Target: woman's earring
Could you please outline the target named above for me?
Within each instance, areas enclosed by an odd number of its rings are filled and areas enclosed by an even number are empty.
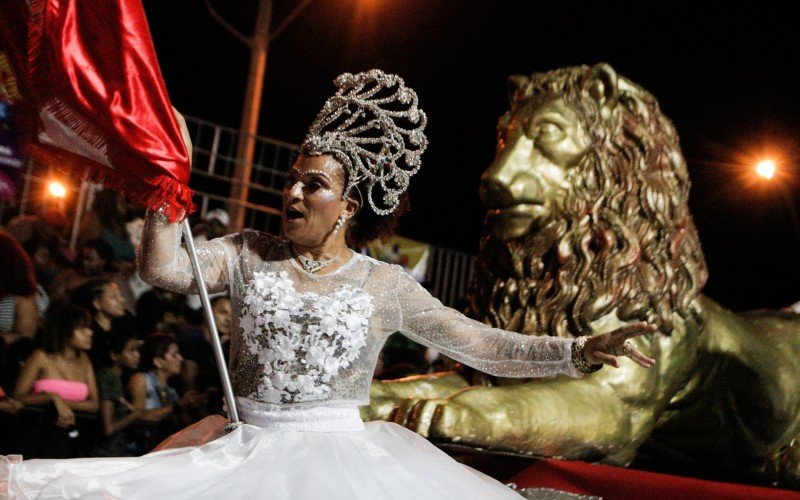
[[[333,235],[336,235],[338,232],[343,226],[345,222],[345,217],[340,215],[335,224],[334,228]]]

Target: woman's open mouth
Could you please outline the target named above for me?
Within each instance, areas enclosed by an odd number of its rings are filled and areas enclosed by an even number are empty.
[[[295,221],[304,218],[303,213],[299,210],[295,208],[291,207],[287,207],[285,211],[285,219],[288,221]]]

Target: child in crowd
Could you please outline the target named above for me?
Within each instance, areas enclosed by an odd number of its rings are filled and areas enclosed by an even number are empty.
[[[190,423],[186,415],[189,409],[204,404],[203,398],[194,390],[188,390],[181,398],[173,387],[168,384],[169,379],[182,373],[183,360],[176,338],[170,334],[156,333],[147,338],[142,347],[141,367],[139,372],[134,374],[129,381],[128,388],[134,408],[139,411],[148,410],[149,420],[157,421],[159,425],[148,441],[154,446],[158,441],[175,432],[183,425]]]
[[[101,436],[93,449],[92,456],[130,456],[130,449],[125,431],[139,419],[147,419],[150,415],[138,410],[124,397],[122,379],[126,372],[131,372],[137,369],[140,361],[139,340],[130,332],[123,331],[110,333],[108,341],[108,357],[105,367],[98,372],[97,381],[100,404],[99,413],[101,428]]]

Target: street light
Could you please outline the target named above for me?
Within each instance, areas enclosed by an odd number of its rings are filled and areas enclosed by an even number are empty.
[[[67,191],[64,185],[60,181],[54,180],[49,183],[48,188],[49,193],[54,197],[58,199],[62,199],[63,200],[66,196]]]
[[[764,178],[768,180],[772,179],[775,173],[776,169],[775,163],[771,160],[763,160],[756,165],[755,169],[757,174]]]

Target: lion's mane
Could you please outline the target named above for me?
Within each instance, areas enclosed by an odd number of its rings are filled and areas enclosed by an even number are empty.
[[[688,209],[689,179],[675,128],[660,110],[655,97],[623,77],[618,78],[618,89],[609,113],[602,113],[599,103],[581,88],[591,68],[583,66],[533,74],[513,95],[510,114],[518,112],[529,99],[560,97],[576,112],[594,144],[579,166],[568,171],[570,190],[542,228],[534,233],[506,243],[494,236],[487,222],[469,295],[469,315],[492,325],[525,333],[573,336],[591,333],[591,322],[616,310],[620,320],[644,320],[657,324],[661,333],[670,334],[676,315],[685,320],[697,320],[696,299],[708,276],[697,233]],[[500,119],[501,129],[509,121]]]

